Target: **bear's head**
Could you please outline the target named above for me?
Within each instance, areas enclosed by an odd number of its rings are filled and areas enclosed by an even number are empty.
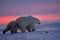
[[[31,19],[32,23],[36,24],[40,24],[41,23],[39,19],[35,17],[31,16],[28,16],[29,19]]]

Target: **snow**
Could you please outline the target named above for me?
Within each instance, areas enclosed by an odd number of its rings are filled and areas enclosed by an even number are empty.
[[[3,33],[2,35],[2,30],[0,30],[0,40],[60,40],[60,28],[52,28],[54,27],[50,28],[49,26],[46,28],[42,26],[42,27],[39,25],[35,25],[36,29],[37,30],[33,32],[29,32],[23,33],[19,32],[19,31],[18,29],[18,33],[16,33],[12,34],[8,32],[4,35]]]

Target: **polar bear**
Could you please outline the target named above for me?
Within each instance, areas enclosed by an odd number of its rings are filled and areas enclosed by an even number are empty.
[[[23,32],[26,32],[26,28],[28,32],[35,31],[35,28],[34,23],[40,24],[40,20],[36,18],[31,16],[26,16],[28,17],[20,17],[15,20],[16,21],[10,21],[12,22],[8,23],[7,27],[3,30],[3,34],[5,34],[5,32],[10,31],[12,33],[17,33],[17,29],[20,29],[22,33]]]
[[[26,30],[27,28],[27,31],[32,32],[30,31],[35,31],[36,29],[34,25],[36,22],[36,24],[40,24],[40,20],[32,16],[29,16],[25,17],[20,17],[16,19],[15,24],[16,25],[18,26],[21,31],[22,32],[26,32]]]
[[[12,33],[17,33],[17,30],[18,26],[15,26],[15,21],[12,21],[8,23],[7,27],[3,30],[3,34],[4,34],[8,31],[10,31]]]

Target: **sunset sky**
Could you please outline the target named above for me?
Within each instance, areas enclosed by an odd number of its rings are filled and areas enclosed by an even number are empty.
[[[0,0],[0,24],[5,24],[11,21],[16,19],[17,18],[21,16],[31,15],[40,19],[42,21],[40,22],[47,21],[60,21],[60,0]]]

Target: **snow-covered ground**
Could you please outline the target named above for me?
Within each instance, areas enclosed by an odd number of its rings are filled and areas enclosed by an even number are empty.
[[[5,35],[3,34],[2,33],[2,29],[0,29],[0,40],[60,40],[60,28],[56,27],[58,28],[51,27],[53,28],[49,27],[49,24],[46,28],[46,25],[43,26],[39,25],[35,25],[36,29],[36,31],[32,32],[30,32],[22,33],[18,31],[18,33],[10,34],[8,31]],[[56,26],[56,25],[55,24],[55,26]],[[45,27],[44,28],[44,26],[45,26]]]

